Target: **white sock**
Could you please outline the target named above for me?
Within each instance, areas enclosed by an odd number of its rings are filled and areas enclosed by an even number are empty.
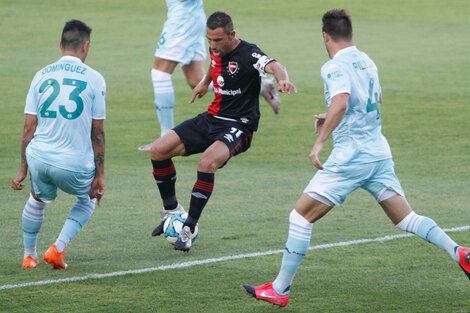
[[[65,248],[68,242],[65,242],[59,239],[57,239],[55,243],[57,250],[59,253],[64,251]]]
[[[175,99],[174,91],[172,83],[172,74],[164,72],[155,69],[151,69],[151,74],[154,91],[155,101],[155,105],[159,122],[161,127],[161,136],[165,135],[166,133],[174,127],[174,120],[173,113],[174,109]]]

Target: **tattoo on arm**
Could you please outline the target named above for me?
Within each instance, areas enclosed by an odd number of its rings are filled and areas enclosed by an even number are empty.
[[[95,127],[92,129],[92,133],[91,140],[92,138],[92,143],[95,147],[95,145],[100,146],[104,146],[105,144],[105,136],[103,127]]]
[[[29,144],[31,140],[25,141],[26,140],[22,140],[21,145],[21,162],[24,163],[22,162],[26,163],[26,149]]]
[[[95,124],[92,128],[91,137],[94,153],[94,158],[96,171],[96,175],[104,175],[104,169],[105,147],[105,135],[103,125],[95,126]]]
[[[100,152],[99,152],[95,155],[94,162],[95,160],[95,165],[97,168],[101,167],[104,163],[104,153]]]

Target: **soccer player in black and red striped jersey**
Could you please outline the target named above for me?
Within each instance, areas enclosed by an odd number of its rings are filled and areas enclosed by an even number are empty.
[[[151,236],[157,236],[163,233],[163,225],[166,218],[172,213],[185,211],[176,199],[175,189],[176,171],[171,158],[175,156],[186,156],[202,152],[197,169],[197,178],[192,192],[188,217],[175,244],[175,250],[189,251],[195,227],[206,204],[213,190],[215,172],[227,162],[230,158],[247,150],[250,146],[253,134],[257,129],[260,116],[259,107],[259,94],[261,79],[267,72],[273,74],[277,81],[279,91],[287,93],[297,92],[295,85],[290,81],[285,67],[262,52],[257,46],[236,37],[231,17],[223,12],[215,12],[208,19],[206,25],[206,33],[210,48],[211,63],[207,74],[195,88],[190,102],[205,95],[212,80],[216,97],[209,106],[207,111],[178,125],[164,136],[159,138],[152,144],[151,155],[153,174],[160,192],[164,207],[160,214],[160,221]]]

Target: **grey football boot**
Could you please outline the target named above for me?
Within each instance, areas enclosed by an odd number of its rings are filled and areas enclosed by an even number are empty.
[[[162,211],[160,213],[160,221],[157,227],[153,230],[152,235],[153,236],[158,236],[164,233],[163,229],[165,220],[172,214],[181,212],[185,212],[183,206],[178,203],[177,207],[176,208],[172,210],[168,210],[162,209]]]

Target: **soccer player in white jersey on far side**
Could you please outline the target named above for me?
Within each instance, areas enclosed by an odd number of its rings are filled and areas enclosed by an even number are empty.
[[[71,19],[63,28],[60,46],[62,57],[56,62],[45,67],[37,72],[31,84],[26,100],[25,112],[26,116],[21,147],[21,164],[19,173],[12,179],[11,187],[16,190],[21,190],[25,187],[21,183],[25,178],[29,167],[31,186],[31,194],[24,208],[22,216],[24,247],[24,257],[22,267],[27,268],[34,268],[38,265],[37,238],[44,219],[44,208],[55,199],[59,189],[78,198],[70,211],[56,242],[45,253],[43,259],[55,269],[65,269],[69,266],[64,262],[65,246],[81,229],[89,219],[105,191],[104,165],[105,139],[103,124],[105,117],[105,98],[106,88],[104,79],[98,72],[84,64],[89,49],[91,28],[81,21]]]
[[[205,44],[206,17],[202,0],[166,0],[168,10],[167,15],[167,20],[164,25],[155,53],[154,65],[151,71],[151,76],[154,90],[155,106],[161,130],[160,136],[162,137],[174,127],[174,113],[175,97],[172,79],[172,74],[179,63],[189,85],[192,89],[204,78],[205,70],[205,60],[207,56]],[[275,113],[279,113],[280,105],[280,98],[276,90],[273,78],[264,77],[261,82],[260,93],[272,107]],[[141,151],[150,151],[151,143],[137,148]],[[209,89],[213,91],[212,84]]]
[[[328,112],[316,116],[315,129],[319,134],[310,154],[311,161],[319,170],[312,179],[290,214],[290,226],[280,271],[274,282],[259,286],[243,285],[242,288],[251,296],[281,307],[288,304],[290,287],[296,271],[308,249],[313,223],[329,212],[334,206],[342,204],[346,197],[357,188],[365,189],[372,194],[396,227],[404,231],[412,233],[446,251],[470,279],[470,249],[458,245],[430,218],[416,214],[408,203],[399,181],[394,172],[394,165],[389,145],[381,132],[381,118],[380,114],[381,92],[376,65],[366,54],[355,47],[352,41],[352,24],[349,15],[343,10],[331,10],[323,15],[323,37],[326,48],[331,59],[322,66],[321,73]],[[325,141],[333,133],[333,150],[324,165],[318,160]]]

